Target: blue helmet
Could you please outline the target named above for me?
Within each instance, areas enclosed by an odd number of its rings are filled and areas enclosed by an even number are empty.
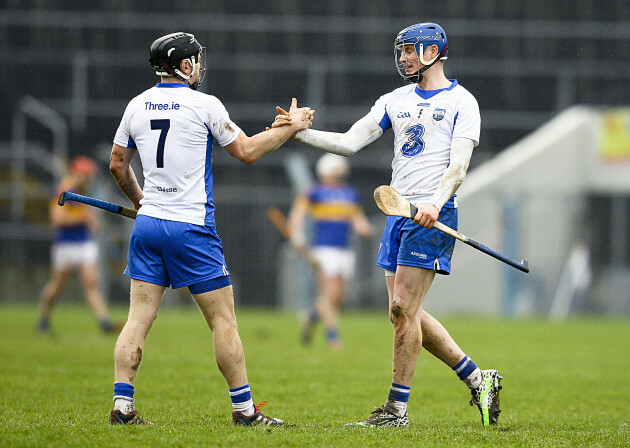
[[[446,34],[442,27],[435,23],[420,23],[408,27],[399,32],[395,40],[394,47],[394,54],[397,68],[400,75],[408,82],[417,83],[422,79],[421,73],[425,71],[433,65],[439,60],[445,60],[448,56],[448,44]],[[420,61],[425,66],[419,72],[412,74],[406,74],[404,64],[400,62],[400,58],[399,53],[405,45],[414,45],[415,49]],[[423,57],[425,49],[432,45],[438,46],[438,55],[433,59],[429,61],[425,61]]]

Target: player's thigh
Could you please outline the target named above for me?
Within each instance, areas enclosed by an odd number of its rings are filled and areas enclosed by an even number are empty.
[[[211,282],[210,289],[218,289],[212,285],[212,280],[217,279],[221,287],[229,285],[229,272],[227,268],[221,241],[215,227],[211,225],[203,226],[177,222],[166,222],[165,226],[169,229],[168,233],[170,243],[164,246],[163,251],[164,262],[171,282],[174,289],[186,286],[190,286]],[[206,292],[192,290],[193,293]]]
[[[83,283],[86,288],[94,288],[98,287],[98,279],[99,275],[97,263],[90,262],[92,263],[86,263],[81,265],[79,270],[81,277]]]
[[[400,248],[402,231],[406,221],[410,221],[406,218],[394,216],[388,216],[386,220],[386,225],[384,229],[377,257],[377,266],[389,271],[396,271],[398,256]]]
[[[53,266],[51,273],[50,281],[52,284],[64,286],[69,282],[73,273],[73,269],[69,267],[61,267]]]
[[[165,264],[163,251],[170,241],[164,230],[164,220],[142,215],[138,215],[135,221],[129,242],[129,247],[127,255],[127,266],[125,270],[125,274],[133,279],[158,285],[170,286],[171,282]]]
[[[343,299],[345,294],[347,282],[345,278],[341,275],[329,275],[322,273],[319,277],[319,285],[321,293],[335,303],[340,303]]]
[[[397,264],[433,270],[444,275],[449,275],[451,268],[451,260],[455,243],[455,239],[451,236],[434,228],[428,229],[418,225],[409,219],[405,219],[401,232],[400,244],[396,260]],[[453,229],[457,229],[457,208],[445,208],[440,211],[439,221]]]
[[[165,286],[150,283],[131,278],[130,299],[129,320],[146,325],[150,326],[156,317],[164,295]]]
[[[421,268],[411,266],[399,265],[396,271],[393,288],[392,299],[392,307],[398,307],[406,310],[411,314],[415,314],[421,311],[424,299],[432,283],[435,276],[435,271],[431,269]]]
[[[236,322],[234,307],[234,298],[232,284],[224,287],[201,293],[193,293],[192,295],[211,329],[213,328],[218,319]]]

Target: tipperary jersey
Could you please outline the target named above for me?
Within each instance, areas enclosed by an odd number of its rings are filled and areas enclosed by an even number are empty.
[[[67,201],[62,210],[66,214],[74,218],[75,222],[80,222],[80,224],[61,226],[56,227],[55,236],[55,242],[60,243],[76,243],[90,241],[92,237],[91,231],[87,223],[88,217],[91,212],[90,207],[85,204],[73,201]],[[84,193],[77,190],[66,176],[60,183],[55,196],[50,202],[49,209],[59,208],[58,201],[59,194],[64,191],[69,191],[75,193]]]
[[[479,141],[480,129],[480,116],[478,104],[473,95],[455,81],[451,79],[451,87],[428,91],[420,90],[416,84],[399,88],[379,98],[371,109],[369,115],[376,120],[384,131],[391,127],[394,134],[394,157],[392,163],[393,172],[391,186],[401,193],[406,199],[415,204],[425,203],[429,201],[438,187],[442,176],[449,164],[452,139],[458,137],[472,139],[476,147]],[[455,207],[453,197],[444,206]]]
[[[347,248],[351,242],[350,237],[352,228],[351,221],[359,211],[359,195],[355,188],[349,185],[329,186],[322,184],[316,184],[308,194],[308,209],[314,221],[314,231],[313,246],[329,246]]]
[[[113,142],[126,148],[138,148],[144,174],[143,197],[139,214],[169,220],[201,225],[214,224],[214,208],[212,188],[211,153],[214,140],[221,146],[229,145],[237,138],[241,130],[230,118],[223,104],[216,97],[193,90],[183,83],[160,83],[131,100],[126,109]]]

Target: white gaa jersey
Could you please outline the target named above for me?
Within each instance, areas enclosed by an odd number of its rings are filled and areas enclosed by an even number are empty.
[[[469,138],[478,144],[480,132],[480,115],[477,102],[473,95],[453,79],[450,88],[428,91],[420,90],[415,84],[402,87],[380,97],[376,102],[368,115],[377,121],[384,131],[391,127],[394,134],[394,157],[392,163],[393,172],[391,186],[401,193],[406,199],[415,204],[425,203],[429,201],[439,185],[440,180],[450,161],[451,142],[454,137]]]
[[[229,117],[228,113],[221,101],[215,97],[190,89],[187,85],[179,83],[160,83],[131,100],[126,109],[113,142],[125,148],[137,148],[141,159],[144,178],[143,197],[139,214],[164,219],[202,225],[214,224],[214,208],[212,188],[212,146],[214,141],[223,146],[230,144],[237,138],[241,130]]]

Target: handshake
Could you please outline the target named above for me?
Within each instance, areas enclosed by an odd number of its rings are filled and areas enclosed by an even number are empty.
[[[283,126],[292,125],[297,127],[296,131],[308,129],[312,124],[315,111],[309,107],[298,108],[296,98],[292,98],[291,106],[288,112],[279,106],[276,106],[276,110],[278,114],[275,118],[275,120],[271,125],[271,127],[267,127],[266,130]],[[293,139],[295,136],[295,132],[292,137]]]

